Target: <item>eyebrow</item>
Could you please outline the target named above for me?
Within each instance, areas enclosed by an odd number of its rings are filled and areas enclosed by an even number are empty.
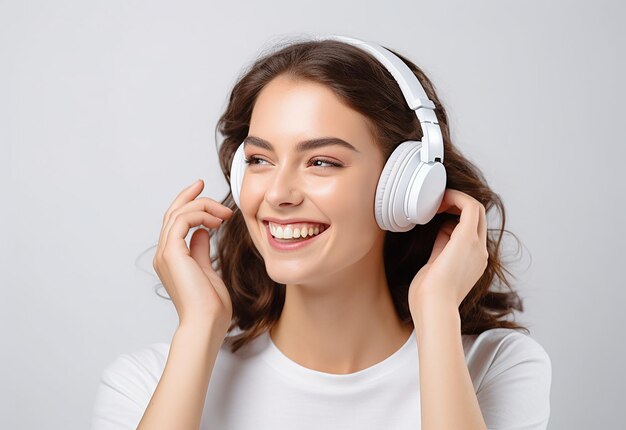
[[[338,145],[347,148],[356,152],[360,152],[351,144],[339,138],[333,137],[324,137],[322,138],[309,139],[300,142],[296,145],[296,149],[298,152],[302,152],[327,146]],[[274,149],[270,142],[255,136],[249,135],[244,140],[244,148],[246,144],[248,144],[262,148],[267,150],[274,151]]]

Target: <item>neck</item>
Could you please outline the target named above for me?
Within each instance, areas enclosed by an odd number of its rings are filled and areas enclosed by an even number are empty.
[[[353,373],[379,363],[399,349],[407,340],[413,329],[413,324],[403,324],[397,316],[386,280],[381,248],[374,247],[371,253],[342,272],[330,274],[305,283],[286,285],[285,303],[280,318],[270,331],[272,340],[285,355],[298,364],[311,369],[327,373],[340,374]]]

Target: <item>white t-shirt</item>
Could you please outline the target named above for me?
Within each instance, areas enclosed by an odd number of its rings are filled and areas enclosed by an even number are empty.
[[[209,384],[200,429],[222,430],[335,429],[385,429],[421,429],[418,351],[414,330],[406,343],[389,357],[373,366],[351,374],[329,374],[306,368],[291,360],[278,349],[267,332],[245,345],[233,354],[224,343],[217,356]],[[481,410],[488,429],[525,430],[542,430],[547,428],[550,412],[551,360],[541,345],[529,336],[516,330],[499,328],[487,330],[479,335],[462,335],[466,361]],[[133,353],[119,355],[104,371],[97,390],[91,430],[136,429],[163,372],[169,349],[169,343],[156,343]]]

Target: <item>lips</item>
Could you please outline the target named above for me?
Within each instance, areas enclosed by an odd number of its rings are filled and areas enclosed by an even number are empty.
[[[265,217],[260,220],[265,224],[271,222],[277,224],[286,225],[290,224],[303,223],[318,224],[323,225],[326,229],[330,224],[320,221],[311,219],[303,218],[298,218],[280,219],[272,217]]]
[[[309,245],[318,241],[320,237],[325,237],[325,234],[328,229],[326,226],[324,231],[316,235],[308,237],[302,240],[287,241],[283,241],[275,238],[271,234],[268,221],[263,221],[265,232],[266,230],[266,238],[273,249],[280,251],[295,251],[312,245]]]

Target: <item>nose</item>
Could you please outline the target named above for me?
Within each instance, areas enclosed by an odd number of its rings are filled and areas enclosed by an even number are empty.
[[[268,204],[276,208],[301,204],[302,196],[300,185],[299,174],[296,167],[295,170],[285,163],[274,169],[273,172],[268,174],[267,188],[265,194],[265,199]]]

